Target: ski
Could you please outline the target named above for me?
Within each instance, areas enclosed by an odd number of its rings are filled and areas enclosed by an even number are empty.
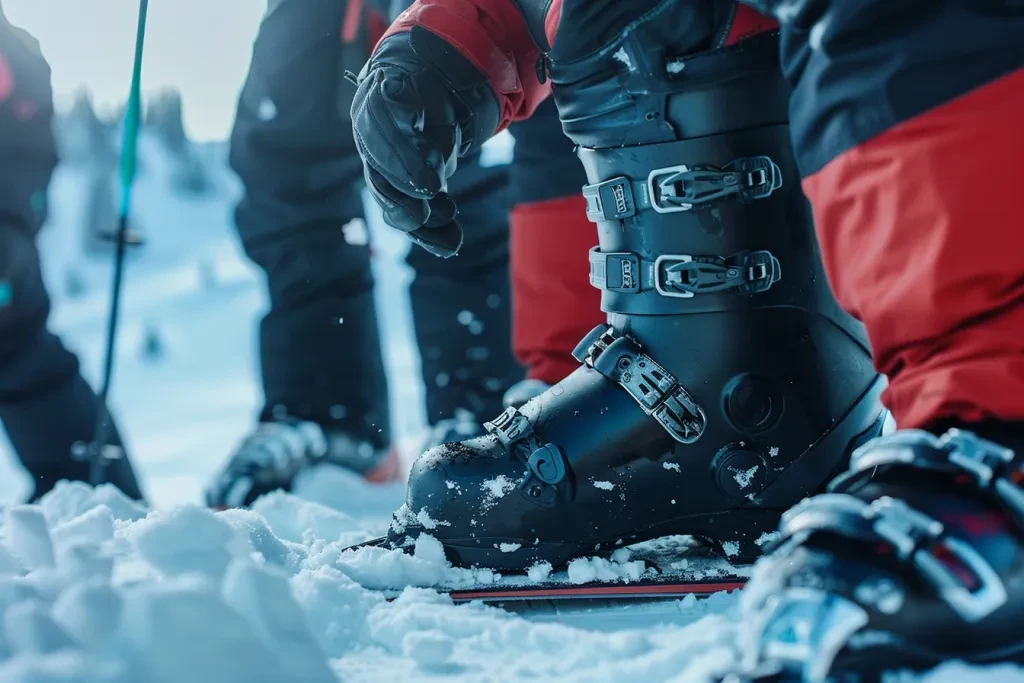
[[[711,580],[685,581],[675,577],[666,577],[662,580],[650,579],[627,583],[607,583],[595,582],[579,585],[556,583],[543,583],[530,586],[507,587],[501,586],[452,590],[447,593],[456,604],[477,601],[488,603],[497,603],[542,600],[550,601],[573,600],[599,600],[603,601],[622,600],[678,600],[691,595],[701,598],[720,592],[729,592],[742,589],[747,579],[737,576],[729,576]]]
[[[616,575],[613,569],[625,566],[605,561],[603,574],[595,569],[592,577],[584,577],[567,567],[553,571],[543,578],[533,578],[520,574],[496,575],[493,581],[468,585],[436,585],[433,589],[448,596],[456,604],[480,602],[519,612],[545,612],[557,613],[565,610],[618,608],[625,609],[637,604],[678,601],[688,597],[705,598],[714,594],[742,589],[746,582],[745,570],[733,566],[723,559],[703,554],[691,537],[666,537],[628,547],[630,560],[642,560],[645,564],[643,572]],[[385,546],[386,539],[380,538],[353,546],[347,550]],[[401,590],[384,591],[388,600],[397,598]],[[602,562],[597,557],[584,562]]]

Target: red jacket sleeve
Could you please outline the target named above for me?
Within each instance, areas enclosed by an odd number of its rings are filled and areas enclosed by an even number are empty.
[[[419,0],[399,16],[383,37],[408,31],[414,26],[419,26],[443,38],[486,75],[498,100],[500,116],[497,132],[503,130],[510,122],[528,118],[550,92],[549,82],[542,84],[537,74],[537,64],[541,54],[529,33],[525,20],[512,0]]]

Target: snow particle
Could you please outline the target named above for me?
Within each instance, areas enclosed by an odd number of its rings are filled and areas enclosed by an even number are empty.
[[[729,557],[734,557],[738,555],[740,551],[739,542],[735,541],[728,541],[722,543],[722,549],[725,554]]]
[[[759,466],[756,465],[748,470],[738,470],[731,468],[729,469],[734,472],[734,479],[742,490],[743,489],[747,488],[752,484],[754,477],[759,469]]]
[[[457,318],[458,322],[463,325],[468,326],[474,321],[474,317],[473,313],[467,310],[463,310],[458,313]]]
[[[269,98],[264,97],[259,104],[257,114],[260,120],[265,122],[274,120],[277,116],[278,111],[274,102]]]
[[[346,243],[355,246],[364,246],[369,244],[369,231],[366,222],[361,218],[354,218],[342,226],[343,237]]]
[[[672,505],[675,505],[676,504],[676,500],[674,499],[673,499],[670,501]]]
[[[480,485],[485,495],[480,508],[485,512],[493,508],[497,501],[512,491],[517,484],[504,475],[500,475],[490,480],[486,480]]]
[[[498,549],[503,553],[511,553],[515,552],[521,548],[521,544],[515,543],[500,543],[493,546]]]
[[[614,489],[615,485],[608,481],[594,481],[593,484],[594,487],[601,490],[610,491]]]
[[[330,417],[333,419],[343,419],[347,414],[347,408],[343,405],[332,405],[329,410]]]
[[[491,294],[487,296],[486,302],[487,306],[492,309],[496,309],[500,307],[501,303],[501,297],[496,294]]]
[[[678,60],[676,61],[668,62],[666,65],[666,70],[669,74],[676,75],[683,72],[686,65],[684,61]]]
[[[779,447],[775,446],[774,446],[769,449],[769,453],[770,457],[774,458],[778,456],[779,452]]]
[[[679,463],[670,462],[666,462],[662,465],[665,470],[670,471],[674,471],[678,473],[682,471]]]
[[[631,71],[635,70],[631,58],[624,48],[620,47],[618,51],[613,54],[613,58],[626,66]]]
[[[450,376],[446,373],[438,373],[435,377],[435,384],[440,388],[444,388],[448,386],[450,382]]]

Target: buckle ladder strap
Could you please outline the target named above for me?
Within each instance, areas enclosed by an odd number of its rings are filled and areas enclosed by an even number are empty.
[[[637,343],[627,336],[619,336],[612,327],[599,326],[584,338],[573,353],[576,359],[594,369],[610,380],[620,385],[640,406],[645,413],[652,417],[678,442],[687,444],[696,442],[702,435],[707,425],[707,419],[704,411],[671,373],[642,351]]]
[[[620,293],[636,293],[653,290],[666,297],[679,298],[691,298],[699,294],[726,291],[750,295],[766,291],[781,278],[781,264],[768,250],[742,251],[728,257],[679,255],[671,254],[661,255],[654,261],[643,260],[638,254],[627,252],[601,252],[598,246],[590,250],[590,282],[595,288]]]
[[[691,210],[698,206],[732,198],[742,201],[751,201],[767,197],[783,186],[780,167],[766,155],[738,159],[721,167],[706,165],[679,165],[652,170],[644,181],[638,181],[623,175],[599,183],[584,185],[583,194],[587,203],[587,217],[593,222],[624,220],[636,215],[639,211],[651,209],[659,213],[673,213]]]
[[[880,543],[890,548],[900,560],[914,567],[920,577],[966,622],[974,623],[986,617],[1004,604],[1007,599],[1006,589],[996,572],[982,556],[968,544],[946,535],[942,523],[912,508],[902,501],[888,497],[883,497],[869,504],[845,494],[823,494],[803,502],[783,515],[777,547],[781,554],[787,554],[817,534],[825,534],[870,543]],[[951,562],[959,571],[967,570],[977,582],[970,586],[951,566]]]
[[[970,432],[953,429],[941,437],[919,430],[904,430],[876,439],[856,450],[852,456],[848,471],[838,476],[828,489],[835,492],[852,492],[869,481],[879,472],[903,467],[969,476],[979,488],[990,493],[1006,513],[1024,530],[1024,493],[1016,482],[1024,473],[1024,468],[1017,462],[1013,451],[998,444],[981,438]]]

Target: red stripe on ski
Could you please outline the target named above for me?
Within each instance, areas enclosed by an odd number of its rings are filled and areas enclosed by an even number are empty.
[[[448,594],[454,601],[491,600],[522,598],[528,599],[590,597],[605,597],[626,595],[635,596],[674,594],[686,595],[691,594],[708,594],[741,589],[745,584],[744,580],[735,582],[662,584],[642,586],[619,585],[534,589],[530,588],[507,590],[453,591]]]

